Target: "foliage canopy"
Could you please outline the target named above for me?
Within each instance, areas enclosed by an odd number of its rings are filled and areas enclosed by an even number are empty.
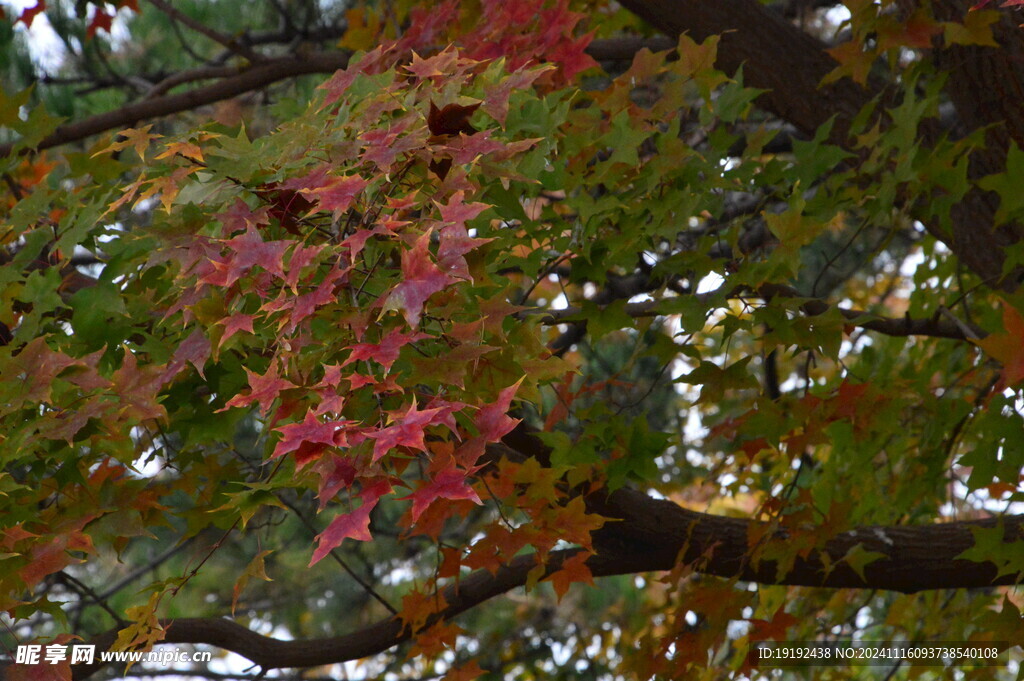
[[[370,678],[745,678],[771,675],[747,654],[758,640],[967,641],[1021,651],[1021,470],[1024,465],[1023,118],[1015,93],[1024,81],[1020,10],[951,0],[815,2],[580,0],[349,3],[271,2],[243,13],[236,2],[37,4],[7,18],[21,25],[47,18],[67,49],[59,65],[40,79],[17,30],[6,26],[3,100],[0,311],[0,609],[9,615],[5,645],[83,640],[116,651],[195,642],[238,654],[267,675],[298,667]],[[85,678],[124,673],[110,665],[63,662],[7,666],[10,678]],[[244,667],[223,661],[178,669],[197,678]],[[894,663],[878,677],[947,674]],[[957,678],[990,678],[1000,671],[964,663]],[[864,675],[854,666],[829,668],[837,679]]]

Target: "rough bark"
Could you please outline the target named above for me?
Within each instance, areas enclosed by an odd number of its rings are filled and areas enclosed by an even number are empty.
[[[685,32],[698,41],[721,34],[717,66],[732,74],[742,65],[745,84],[770,90],[758,100],[759,104],[808,134],[835,116],[832,139],[836,144],[851,146],[847,134],[852,120],[872,98],[883,93],[878,88],[866,89],[845,78],[822,87],[820,81],[838,65],[823,44],[754,0],[621,0],[622,5],[671,37]],[[950,70],[948,91],[969,131],[991,123],[998,124],[988,140],[988,148],[976,155],[972,174],[976,177],[1004,170],[1007,139],[1024,139],[1024,113],[1019,106],[1024,88],[1024,63],[1021,59],[1021,31],[1012,17],[1001,22],[995,35],[1000,48],[968,47],[938,48],[938,62]],[[928,220],[922,220],[932,235],[947,244],[960,259],[986,282],[1008,288],[1016,287],[1018,276],[1004,278],[1005,249],[1024,237],[1024,229],[1018,224],[995,226],[996,198],[990,193],[972,189],[952,211],[953,233],[949,234]],[[962,18],[971,3],[960,0],[938,0],[934,3],[944,19]],[[921,145],[929,145],[940,132],[938,125],[926,124],[921,126]],[[908,5],[920,4],[915,0],[905,0]]]

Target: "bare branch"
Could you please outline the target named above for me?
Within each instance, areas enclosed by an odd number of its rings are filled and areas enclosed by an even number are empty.
[[[225,36],[183,13],[164,0],[148,0],[152,4],[170,17],[172,21],[180,22],[195,31],[222,45],[228,49],[254,63],[264,61],[265,57],[259,54],[247,46],[232,38]]]
[[[673,49],[677,46],[675,41],[670,38],[663,36],[648,38],[630,36],[618,38],[596,39],[587,46],[586,53],[597,61],[632,60],[641,49],[646,48],[653,52]]]
[[[235,75],[203,87],[184,92],[139,101],[121,108],[58,127],[56,131],[43,139],[34,149],[42,150],[82,139],[107,131],[136,125],[139,121],[170,115],[234,97],[281,80],[314,73],[331,73],[348,65],[349,54],[345,52],[320,52],[301,56],[293,55],[264,61],[239,72]],[[7,156],[15,148],[13,144],[0,145],[0,156]]]
[[[837,311],[853,325],[895,337],[922,336],[960,340],[977,340],[988,335],[984,330],[970,323],[957,319],[947,309],[941,309],[940,314],[930,319],[898,318],[886,317],[864,311],[839,307]],[[766,283],[755,295],[766,300],[777,297],[806,299],[799,309],[809,316],[823,315],[834,306],[820,299],[807,299],[791,287]],[[584,320],[582,308],[571,306],[559,310],[532,309],[519,312],[520,317],[542,314],[541,324],[551,325]],[[627,315],[636,318],[673,314],[665,309],[663,300],[650,300],[626,304],[624,310]],[[719,292],[712,292],[696,295],[703,305],[712,302]],[[744,298],[745,292],[738,290],[729,294],[729,298]]]

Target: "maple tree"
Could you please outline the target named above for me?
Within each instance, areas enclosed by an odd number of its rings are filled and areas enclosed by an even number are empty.
[[[7,612],[5,643],[86,641],[108,651],[197,643],[242,656],[254,667],[187,665],[177,671],[200,678],[314,667],[370,678],[708,678],[771,675],[747,654],[758,640],[970,641],[1020,653],[1024,439],[1023,124],[1018,99],[1024,43],[1019,3],[826,1],[546,0],[332,5],[268,3],[280,29],[238,27],[243,16],[154,0],[8,10],[7,21],[30,26],[44,13],[82,44],[80,74],[2,92],[3,205],[0,328],[0,610]],[[158,25],[203,36],[203,46],[182,42],[198,61],[102,81],[92,62],[133,69],[133,41],[111,39],[115,20],[137,41]],[[125,670],[66,661],[5,667],[9,678],[90,678]],[[90,81],[117,96],[66,102],[67,83]],[[244,97],[294,79],[269,111]],[[964,662],[965,679],[1003,673]],[[63,100],[73,121],[47,112]],[[898,662],[885,673],[923,674]]]

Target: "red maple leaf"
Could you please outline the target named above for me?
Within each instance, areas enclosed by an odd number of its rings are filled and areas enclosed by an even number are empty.
[[[304,268],[314,263],[315,259],[325,247],[321,245],[305,246],[300,244],[295,247],[290,258],[288,266],[288,271],[285,281],[294,293],[297,289],[298,281]]]
[[[492,139],[492,130],[487,130],[472,136],[461,136],[451,139],[443,148],[451,158],[452,163],[456,165],[462,165],[473,162],[479,158],[506,149],[506,144],[497,140]]]
[[[453,194],[449,199],[448,203],[443,205],[438,205],[440,212],[443,221],[463,225],[468,221],[474,219],[492,205],[478,202],[468,203],[464,203],[465,191],[460,189]]]
[[[103,29],[109,34],[111,30],[111,26],[114,16],[106,13],[98,4],[95,8],[94,15],[87,28],[87,37],[92,38],[98,29]]]
[[[444,225],[441,231],[438,249],[438,264],[440,268],[454,278],[470,281],[472,280],[465,254],[494,239],[469,237],[466,227],[460,224]]]
[[[37,15],[45,11],[46,7],[46,0],[38,0],[34,7],[24,9],[17,20],[24,23],[26,27],[31,27]]]
[[[424,440],[424,427],[437,424],[439,417],[443,410],[439,408],[430,408],[417,411],[415,397],[412,404],[406,412],[397,418],[396,422],[376,432],[368,433],[368,437],[375,440],[373,456],[373,461],[377,461],[393,447],[404,446],[421,451],[426,451]]]
[[[793,625],[801,621],[797,618],[781,609],[779,609],[774,615],[771,621],[759,619],[753,619],[747,620],[754,625],[750,635],[751,640],[776,640],[783,641],[787,639],[787,630]]]
[[[453,280],[450,276],[439,269],[432,260],[429,249],[430,235],[429,230],[419,238],[413,248],[402,253],[401,266],[403,281],[394,287],[384,304],[385,309],[400,309],[409,325],[415,328],[419,321],[425,301],[433,294],[446,288]]]
[[[376,504],[364,502],[359,508],[349,513],[338,515],[321,534],[317,536],[318,545],[308,566],[314,565],[348,538],[360,541],[372,541],[372,536],[369,531],[370,513]]]
[[[268,272],[283,278],[283,255],[292,242],[282,240],[274,241],[264,241],[260,235],[255,229],[249,228],[244,233],[229,240],[224,243],[234,252],[234,263],[235,267],[246,270],[258,265]]]
[[[314,189],[303,190],[303,194],[313,197],[317,200],[318,209],[332,212],[336,220],[351,207],[354,199],[368,184],[366,180],[358,176],[336,177],[338,176],[328,177],[324,184]]]
[[[384,478],[374,478],[364,483],[363,489],[359,495],[362,501],[361,506],[354,511],[337,516],[325,530],[317,537],[318,545],[309,564],[311,566],[318,562],[332,550],[338,546],[347,538],[363,541],[372,541],[372,536],[369,531],[370,514],[382,497],[390,493],[392,489],[390,482]]]
[[[497,441],[510,432],[519,423],[519,419],[514,419],[507,416],[510,404],[523,380],[522,378],[514,384],[502,390],[496,401],[481,408],[474,422],[479,431],[481,436],[489,442]]]
[[[487,672],[481,668],[476,660],[472,660],[459,667],[450,669],[441,681],[472,681],[484,675]]]
[[[265,416],[272,403],[282,391],[298,387],[293,383],[279,376],[277,362],[272,361],[265,374],[261,375],[246,368],[250,390],[239,394],[229,400],[218,412],[237,406],[242,407],[256,402],[259,408],[261,415]]]
[[[317,462],[316,469],[320,476],[320,482],[318,492],[319,508],[321,512],[326,505],[340,490],[349,488],[355,481],[358,471],[351,458],[336,454],[329,457],[324,457]]]
[[[178,347],[175,351],[171,361],[163,374],[162,381],[166,383],[175,377],[184,367],[187,362],[192,364],[201,377],[205,378],[204,373],[204,366],[211,353],[211,343],[204,333],[196,328]]]
[[[439,3],[433,3],[428,7],[416,7],[409,13],[409,28],[403,32],[402,39],[395,44],[399,52],[406,52],[415,49],[422,49],[435,43],[445,30],[453,24],[458,22],[460,5],[459,0],[445,0]]]
[[[283,435],[275,448],[271,458],[275,458],[296,450],[304,443],[318,444],[325,446],[337,446],[344,443],[344,433],[340,431],[354,422],[345,420],[323,422],[314,414],[313,410],[308,410],[304,419],[301,423],[288,424],[275,429]]]
[[[400,120],[386,130],[376,129],[362,133],[359,138],[366,148],[362,155],[364,159],[373,162],[382,171],[386,173],[390,172],[398,155],[422,145],[424,141],[413,135],[401,135],[407,128],[412,121],[412,117]]]
[[[313,205],[308,199],[298,193],[295,189],[285,186],[279,188],[276,183],[268,183],[255,190],[256,195],[268,203],[267,210],[269,217],[275,218],[284,229],[290,233],[299,236],[303,235],[299,225],[299,221],[305,214],[309,212]]]
[[[372,360],[382,365],[386,371],[390,371],[391,367],[398,357],[402,348],[411,343],[430,337],[427,333],[415,332],[403,333],[394,328],[387,332],[380,343],[360,343],[352,346],[350,356],[342,363],[342,367],[356,361]]]
[[[142,420],[166,418],[167,412],[163,405],[158,402],[158,393],[165,383],[166,367],[144,363],[140,369],[135,353],[125,347],[122,366],[113,373],[112,382],[120,399],[119,412]]]
[[[555,47],[546,56],[553,62],[558,63],[561,67],[563,77],[568,81],[581,72],[598,65],[596,61],[584,52],[594,37],[594,31],[576,39],[565,38],[556,42]]]
[[[227,237],[255,226],[268,224],[268,211],[266,207],[262,207],[258,211],[254,211],[238,197],[228,210],[214,216],[221,223],[223,236]]]
[[[303,320],[311,315],[320,307],[334,301],[336,297],[335,290],[340,281],[344,280],[347,272],[334,268],[326,274],[324,278],[313,291],[294,298],[288,298],[287,303],[282,309],[290,307],[291,313],[285,326],[286,332],[291,332]]]
[[[63,353],[51,349],[42,337],[37,337],[28,343],[14,358],[14,365],[19,372],[25,376],[27,385],[23,388],[22,399],[26,401],[49,401],[54,379],[65,369],[75,364],[75,360]]]
[[[218,344],[218,349],[225,342],[238,332],[243,331],[251,334],[254,332],[253,325],[254,315],[241,313],[237,313],[220,319],[217,323],[223,325],[225,329]]]
[[[482,105],[483,110],[495,119],[504,128],[508,111],[508,102],[511,92],[531,87],[534,81],[545,72],[541,69],[534,69],[529,71],[518,71],[501,80],[496,84],[484,87],[484,101]],[[548,71],[554,67],[548,66]]]
[[[244,233],[224,242],[231,251],[226,257],[215,256],[211,257],[209,263],[212,267],[204,276],[200,277],[200,282],[222,287],[229,287],[251,270],[253,266],[258,265],[273,275],[284,278],[283,255],[291,243],[286,241],[264,241],[255,228],[249,227]]]
[[[458,61],[459,51],[450,45],[436,55],[423,59],[413,50],[411,63],[404,68],[421,79],[438,76],[449,76],[453,74],[453,69]]]
[[[478,413],[474,422],[481,434],[466,440],[459,448],[455,454],[455,458],[459,464],[467,468],[475,466],[479,458],[484,452],[487,443],[498,441],[517,426],[520,420],[506,416],[512,399],[522,380],[500,392],[498,400],[481,408]]]
[[[413,502],[411,513],[413,521],[417,521],[425,509],[435,501],[441,498],[452,500],[470,500],[478,504],[482,504],[477,494],[466,481],[465,472],[453,468],[449,468],[436,474],[430,482],[416,490],[413,494],[403,498],[411,498]]]
[[[1008,303],[1003,301],[1003,324],[1005,331],[1000,333],[995,333],[975,342],[990,355],[1003,364],[1002,382],[1004,387],[1013,386],[1024,379],[1024,316]]]

